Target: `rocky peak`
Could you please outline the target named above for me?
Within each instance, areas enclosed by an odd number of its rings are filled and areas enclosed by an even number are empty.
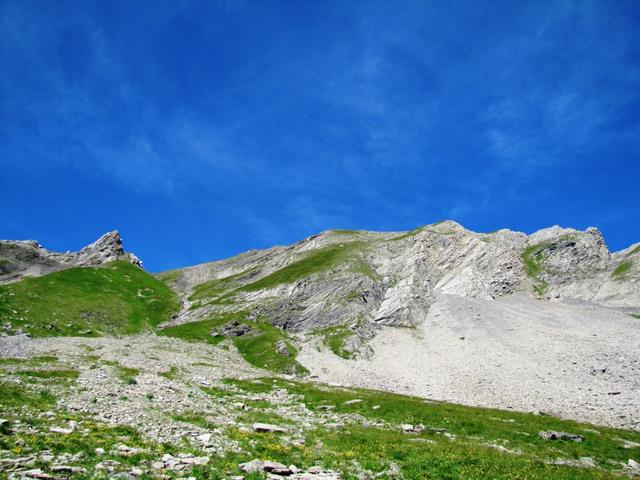
[[[124,252],[122,239],[120,234],[116,229],[103,235],[99,239],[77,252],[75,262],[82,265],[98,265],[125,258],[137,266],[142,267],[142,262],[135,255]]]
[[[117,260],[125,260],[142,268],[142,263],[138,257],[124,251],[122,239],[118,231],[113,231],[105,234],[96,241],[76,252],[68,252],[62,253],[50,251],[43,247],[35,240],[20,241],[0,240],[0,283],[20,280],[25,277],[42,275],[55,271],[73,267],[102,265]]]

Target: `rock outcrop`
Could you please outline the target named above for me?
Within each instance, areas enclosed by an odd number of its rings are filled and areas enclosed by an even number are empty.
[[[250,318],[267,318],[276,325],[294,332],[306,332],[338,325],[346,326],[362,335],[382,325],[399,326],[414,326],[424,321],[431,306],[440,295],[467,297],[490,301],[519,291],[543,301],[592,304],[620,309],[629,314],[640,314],[640,247],[636,246],[614,254],[610,253],[599,230],[592,227],[582,231],[554,226],[529,235],[505,230],[485,234],[472,232],[451,220],[405,232],[326,231],[290,246],[250,252],[222,261],[204,264],[162,274],[183,297],[184,308],[173,323],[182,323],[232,311],[247,312]]]
[[[0,240],[0,283],[16,281],[26,277],[40,276],[51,272],[71,267],[94,266],[103,264],[118,260],[124,260],[141,267],[143,263],[134,255],[124,251],[121,237],[118,231],[113,231],[105,234],[91,244],[76,252],[61,253],[49,251],[34,240],[20,241]]]

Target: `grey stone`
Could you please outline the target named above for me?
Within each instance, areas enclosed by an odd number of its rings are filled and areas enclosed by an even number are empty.
[[[256,473],[261,471],[262,470],[263,462],[258,459],[254,459],[249,462],[247,462],[243,463],[238,466],[240,469],[246,473]]]
[[[574,434],[566,432],[549,430],[550,431],[540,431],[539,434],[540,437],[546,440],[566,440],[581,443],[584,439],[583,435]]]
[[[290,357],[291,353],[285,341],[284,340],[280,340],[276,342],[275,346],[276,350],[279,354],[284,356],[286,357]]]
[[[581,457],[577,460],[571,459],[561,459],[551,460],[546,462],[547,464],[569,466],[585,468],[594,468],[597,466],[595,461],[590,457]]]
[[[263,423],[254,423],[252,426],[254,431],[263,433],[266,432],[287,433],[288,430],[286,428],[275,425]]]

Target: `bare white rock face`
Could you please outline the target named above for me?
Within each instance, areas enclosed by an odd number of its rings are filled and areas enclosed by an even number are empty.
[[[584,303],[619,309],[628,314],[640,313],[640,249],[632,247],[619,253],[610,253],[599,230],[591,227],[584,231],[558,227],[543,229],[531,235],[503,230],[488,234],[471,232],[455,222],[447,221],[406,232],[326,231],[290,246],[250,252],[225,260],[172,271],[173,287],[183,294],[184,307],[174,324],[201,319],[213,314],[237,310],[252,311],[255,316],[263,315],[276,324],[294,332],[304,332],[333,325],[348,325],[365,332],[382,325],[413,327],[422,323],[440,295],[452,295],[489,301],[518,292],[539,300],[573,304]],[[215,294],[195,301],[193,296],[207,283],[220,282]],[[623,263],[630,265],[621,276],[615,270]],[[289,275],[287,269],[304,272],[298,275]],[[225,295],[234,302],[218,302]]]

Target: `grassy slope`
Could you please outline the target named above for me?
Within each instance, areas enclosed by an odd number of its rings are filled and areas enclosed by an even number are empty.
[[[161,281],[171,287],[175,284],[182,274],[181,270],[172,270],[158,273],[154,275],[157,279]]]
[[[206,304],[228,304],[233,303],[233,297],[236,292],[251,292],[275,287],[282,284],[288,284],[317,273],[323,272],[343,263],[348,263],[352,271],[380,280],[378,276],[359,254],[366,246],[366,242],[351,241],[338,245],[333,245],[307,252],[302,258],[258,280],[246,284],[246,279],[251,277],[255,270],[249,270],[227,277],[211,280],[195,286],[189,300],[194,301],[207,301]],[[166,281],[171,281],[171,277],[161,277]],[[198,302],[197,306],[202,306]]]
[[[158,331],[159,335],[174,337],[193,342],[206,342],[215,345],[224,339],[224,337],[218,336],[211,336],[211,331],[232,321],[237,320],[245,320],[247,315],[243,312],[235,313],[222,314],[210,319],[186,323],[163,329]]]
[[[208,301],[207,304],[218,303],[232,303],[232,298],[235,292],[249,292],[271,288],[286,283],[291,283],[314,274],[326,271],[347,261],[353,271],[372,277],[376,275],[359,254],[367,243],[354,241],[310,251],[303,258],[284,267],[252,283],[242,284],[242,278],[251,275],[250,271],[243,272],[227,277],[213,280],[197,285],[189,299],[193,301]],[[212,330],[234,320],[245,320],[253,329],[254,333],[234,338],[234,342],[240,352],[248,362],[255,366],[282,373],[307,372],[295,359],[297,350],[282,331],[266,322],[248,322],[244,312],[218,314],[212,318],[168,328],[159,332],[162,335],[172,336],[192,341],[205,341],[212,344],[218,344],[224,337],[210,335]],[[276,351],[275,344],[279,341],[285,341],[292,356],[283,356]],[[332,343],[345,339],[341,337]]]
[[[309,251],[303,254],[302,258],[255,281],[249,280],[259,273],[259,269],[250,269],[231,276],[211,280],[195,286],[189,298],[193,303],[191,308],[200,308],[206,305],[233,305],[237,293],[244,292],[251,292],[273,288],[283,284],[289,284],[310,276],[327,271],[339,265],[346,265],[349,270],[376,280],[382,279],[366,261],[362,255],[369,243],[360,241],[350,241],[342,244],[330,246]]]
[[[295,360],[297,350],[280,329],[264,321],[258,322],[248,320],[245,312],[234,312],[220,315],[214,318],[182,324],[164,329],[157,332],[161,335],[181,338],[188,341],[199,341],[216,345],[226,338],[222,336],[212,336],[211,331],[230,322],[238,320],[250,326],[253,332],[237,337],[233,337],[233,341],[239,351],[247,362],[257,367],[280,373],[305,373],[306,369]],[[291,356],[284,356],[277,352],[275,345],[280,341],[285,341],[290,352]]]
[[[297,350],[280,329],[266,322],[257,322],[249,324],[257,330],[257,334],[246,335],[234,338],[234,342],[239,351],[248,362],[257,367],[262,368],[281,373],[307,373],[308,371],[300,364],[295,359],[297,354]],[[284,341],[291,355],[286,357],[277,352],[275,344],[280,341]]]
[[[258,436],[245,437],[260,458],[266,457],[286,463],[308,464],[321,459],[324,464],[342,470],[346,478],[357,478],[347,473],[353,460],[357,460],[363,467],[376,471],[384,470],[390,462],[397,464],[405,478],[462,479],[573,479],[618,478],[606,470],[617,469],[630,458],[638,458],[638,452],[624,448],[621,438],[640,443],[640,432],[629,431],[600,427],[544,416],[427,401],[421,398],[361,389],[350,389],[275,379],[264,379],[260,382],[231,380],[226,381],[247,392],[263,393],[281,388],[298,395],[309,409],[320,412],[329,408],[333,412],[359,415],[371,421],[385,422],[379,427],[356,425],[335,429],[322,429],[310,432],[303,448],[274,448],[271,441]],[[603,470],[547,465],[544,461],[558,458],[574,460],[586,456],[592,457]],[[583,435],[586,440],[581,443],[566,441],[545,441],[537,434],[544,430],[566,431]],[[404,434],[397,427],[403,423],[420,424],[434,428],[445,428],[456,440],[451,440],[433,430],[418,434]],[[502,453],[486,445],[500,445],[519,454]],[[320,443],[325,447],[320,451],[306,447]],[[361,399],[359,403],[344,405],[348,400]]]
[[[99,268],[73,268],[35,278],[28,278],[19,282],[0,286],[0,318],[34,336],[79,335],[82,331],[86,335],[136,333],[152,327],[169,318],[178,306],[175,293],[167,286],[146,272],[127,262],[118,261]]]
[[[319,249],[310,251],[305,257],[282,268],[254,282],[243,286],[238,290],[245,291],[254,291],[271,288],[283,284],[293,283],[298,280],[309,276],[313,274],[325,271],[349,260],[358,259],[357,253],[366,246],[366,242],[348,242],[340,245],[333,245]]]
[[[218,480],[240,474],[238,464],[257,458],[308,467],[319,462],[325,467],[340,471],[344,480],[356,480],[361,469],[372,472],[364,478],[397,479],[480,480],[615,479],[628,459],[640,460],[640,449],[624,447],[624,440],[640,443],[640,432],[601,427],[539,415],[472,407],[365,389],[333,387],[325,384],[296,382],[279,377],[247,380],[227,379],[221,386],[201,388],[211,396],[212,406],[221,401],[237,407],[235,425],[219,426],[209,411],[177,410],[170,415],[175,420],[196,425],[237,441],[240,447],[221,455],[212,455],[208,464],[196,467],[190,472],[169,472],[168,478],[189,476]],[[0,407],[11,425],[0,433],[0,448],[12,457],[46,451],[85,455],[71,463],[87,468],[88,473],[71,476],[78,479],[94,478],[94,465],[105,460],[118,460],[127,469],[144,461],[154,461],[166,453],[190,452],[201,455],[195,447],[187,444],[161,445],[144,439],[134,429],[123,426],[110,426],[92,421],[88,416],[63,410],[55,398],[75,386],[76,370],[59,370],[63,366],[50,358],[39,357],[32,359],[7,359],[6,363],[13,363],[12,376],[29,381],[16,384],[9,378],[0,382]],[[286,415],[290,403],[303,405],[332,424],[336,415],[347,415],[347,425],[307,424],[305,418]],[[292,434],[257,433],[246,427],[257,421],[278,424],[303,433],[304,443],[291,442]],[[544,441],[537,432],[551,429],[584,435],[584,442]],[[588,456],[594,460],[599,468],[581,468],[546,464],[550,459],[574,460]],[[110,453],[120,442],[145,450],[131,457]],[[52,433],[51,426],[65,426],[71,420],[81,423],[71,434]],[[423,433],[403,433],[399,426],[405,423],[422,424],[427,427]],[[285,390],[294,397],[282,405],[270,393]],[[246,476],[247,480],[265,479],[262,474]],[[105,449],[105,455],[95,455],[96,446]],[[490,445],[500,446],[512,452],[498,451]],[[35,363],[47,369],[32,370]],[[49,465],[37,465],[47,472]],[[359,403],[345,404],[359,398]],[[155,477],[143,474],[142,479]]]
[[[238,279],[248,274],[250,272],[243,272],[238,274],[227,277],[211,280],[198,285],[193,290],[193,292],[189,298],[192,301],[211,298],[218,297],[231,290],[234,290],[242,285],[238,283]]]
[[[314,331],[313,333],[321,336],[325,345],[336,355],[349,360],[354,354],[344,349],[344,345],[349,338],[356,334],[344,325],[338,325],[336,326],[328,327]]]

